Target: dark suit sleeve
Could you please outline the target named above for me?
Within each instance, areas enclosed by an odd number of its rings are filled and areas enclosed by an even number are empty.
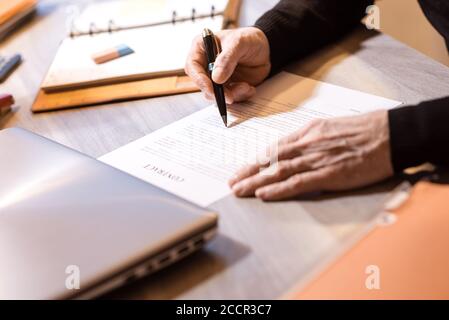
[[[448,0],[419,0],[419,3],[424,13],[430,22],[435,28],[444,38],[447,46],[449,49],[449,5]]]
[[[370,0],[281,0],[274,8],[267,12],[257,20],[255,26],[261,29],[266,35],[270,44],[270,58],[272,65],[272,72],[276,72],[283,66],[294,59],[298,59],[337,39],[345,34],[356,26],[360,24],[362,18],[365,16],[366,8],[374,2]]]
[[[389,120],[390,138],[392,162],[395,172],[401,172],[403,169],[421,164],[426,162],[430,162],[437,165],[449,166],[449,97],[436,100],[426,101],[416,106],[412,106],[395,109],[389,111]]]
[[[389,112],[390,139],[391,147],[392,161],[395,172],[399,172],[408,167],[419,165],[425,162],[430,162],[436,165],[449,166],[449,97],[441,99],[423,102],[417,106],[396,109]],[[432,24],[441,34],[444,37],[449,49],[449,7],[448,0],[418,0],[425,14]]]

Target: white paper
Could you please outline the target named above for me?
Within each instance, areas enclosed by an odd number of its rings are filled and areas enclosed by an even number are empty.
[[[258,154],[263,153],[269,145],[284,136],[295,131],[313,119],[355,115],[380,109],[388,109],[397,106],[400,102],[325,83],[283,72],[258,87],[256,96],[247,102],[230,106],[228,110],[228,128],[225,128],[215,105],[210,106],[101,157],[100,160],[201,206],[207,206],[231,193],[227,180],[242,166],[255,160]]]
[[[92,83],[112,83],[120,79],[136,79],[147,78],[151,75],[155,75],[180,73],[183,69],[185,64],[185,58],[188,54],[194,37],[201,34],[202,30],[207,27],[215,32],[221,29],[223,18],[219,16],[212,19],[200,19],[193,23],[191,21],[181,22],[174,25],[168,24],[150,27],[118,31],[113,33],[104,33],[67,38],[62,42],[45,78],[42,84],[42,88],[47,89],[58,87],[71,87],[79,85],[86,85]],[[101,64],[96,64],[91,56],[122,44],[126,45],[135,52],[126,56]]]

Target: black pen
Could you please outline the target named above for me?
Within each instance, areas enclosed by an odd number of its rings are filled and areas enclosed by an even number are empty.
[[[207,65],[208,72],[213,85],[214,93],[217,105],[222,119],[227,128],[227,107],[225,99],[224,90],[223,85],[215,83],[212,79],[212,73],[214,65],[216,58],[220,52],[220,48],[218,44],[212,31],[206,28],[203,31],[202,35],[206,53],[207,59],[208,64]]]

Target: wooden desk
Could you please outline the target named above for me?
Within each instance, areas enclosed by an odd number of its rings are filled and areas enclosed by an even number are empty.
[[[212,205],[220,214],[220,234],[205,250],[149,278],[115,291],[108,297],[121,298],[199,298],[278,298],[298,281],[305,278],[322,261],[340,247],[375,215],[387,192],[394,183],[387,183],[354,192],[329,195],[318,199],[267,204],[255,199],[237,199],[231,196]],[[13,93],[20,107],[17,111],[0,122],[2,128],[16,126],[23,127],[92,156],[97,157],[115,149],[208,105],[200,94],[189,94],[32,115],[30,108],[41,81],[64,34],[64,17],[66,10],[57,1],[44,1],[40,6],[37,18],[0,45],[0,52],[4,54],[18,52],[23,54],[25,61],[6,83],[2,84],[0,90]],[[288,70],[320,80],[410,103],[442,96],[449,94],[449,69],[386,36],[360,30],[340,43],[307,60],[291,66]],[[249,24],[275,1],[244,1],[241,25]]]

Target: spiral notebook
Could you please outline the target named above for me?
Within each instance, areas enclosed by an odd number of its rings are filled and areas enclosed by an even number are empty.
[[[198,0],[194,1],[176,0],[156,0],[152,1],[134,0],[119,1],[114,0],[88,6],[82,14],[72,22],[68,36],[62,43],[45,77],[32,109],[37,112],[140,98],[197,91],[197,87],[185,76],[183,69],[187,55],[194,37],[207,27],[215,31],[236,26],[240,4],[240,0]],[[128,46],[134,53],[103,64],[96,64],[92,57],[93,53],[122,44]]]
[[[83,14],[74,21],[71,36],[63,40],[42,84],[42,89],[47,92],[79,88],[135,80],[141,80],[155,77],[179,75],[183,73],[185,60],[193,38],[200,33],[206,27],[214,31],[222,29],[224,20],[223,14],[227,1],[223,0],[214,0],[202,1],[200,8],[190,7],[190,15],[187,20],[186,1],[162,0],[152,1],[129,0],[102,3],[86,8],[87,14]],[[134,53],[122,58],[100,65],[96,64],[91,57],[95,53],[123,44],[132,49]],[[148,12],[148,23],[144,23],[141,12]],[[121,20],[116,17],[118,10],[124,18]],[[98,15],[98,21],[86,22]],[[173,18],[168,21],[168,14]],[[109,28],[105,21],[109,21]],[[156,22],[157,17],[161,18]]]
[[[135,0],[117,1],[113,1],[101,2],[87,7],[80,16],[72,21],[70,29],[70,35],[75,36],[103,33],[122,30],[154,26],[178,22],[182,22],[207,18],[214,16],[223,16],[228,2],[227,0]]]

